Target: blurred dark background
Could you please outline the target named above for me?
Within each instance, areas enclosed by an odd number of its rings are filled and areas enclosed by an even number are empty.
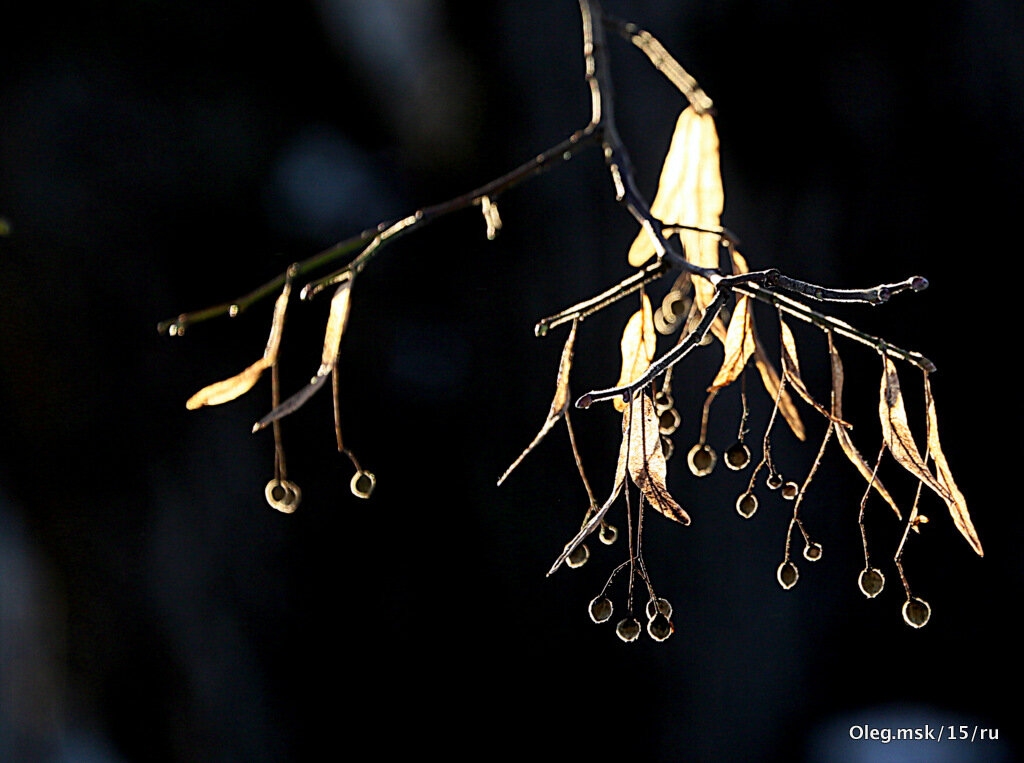
[[[617,205],[597,151],[501,197],[504,232],[488,243],[478,212],[461,212],[393,245],[359,280],[342,349],[345,439],[379,481],[370,502],[349,493],[350,466],[336,455],[326,392],[284,424],[290,474],[305,494],[294,516],[271,511],[261,493],[272,472],[272,437],[248,429],[269,407],[269,381],[231,405],[187,413],[182,403],[201,386],[239,371],[263,352],[271,305],[191,329],[183,340],[157,336],[157,320],[238,296],[337,239],[480,185],[581,128],[589,117],[575,2],[318,1],[262,4],[150,1],[25,6],[5,23],[0,65],[0,281],[0,758],[19,761],[306,760],[372,748],[382,754],[627,756],[641,760],[1011,760],[1019,753],[1018,720],[999,689],[1020,684],[1019,630],[1012,619],[1020,589],[1018,289],[1024,133],[1024,7],[1018,2],[856,3],[606,0],[606,10],[651,29],[699,80],[718,106],[728,224],[751,263],[832,285],[861,286],[925,274],[932,288],[881,307],[838,310],[840,317],[931,357],[944,446],[987,552],[978,560],[932,495],[921,500],[932,522],[910,541],[905,562],[914,592],[932,603],[932,622],[919,632],[901,622],[902,592],[891,559],[902,529],[877,499],[868,504],[869,539],[888,588],[870,602],[855,587],[863,562],[855,516],[864,484],[843,457],[830,452],[805,504],[805,522],[826,553],[788,593],[775,582],[790,507],[768,492],[750,523],[732,509],[745,478],[720,469],[702,481],[688,474],[684,455],[697,437],[701,399],[721,354],[712,348],[678,370],[675,395],[683,418],[669,472],[672,490],[694,518],[688,529],[651,517],[644,543],[653,580],[675,607],[673,638],[625,645],[585,611],[626,548],[592,543],[588,565],[543,576],[587,506],[562,427],[498,490],[493,482],[539,428],[550,400],[563,335],[534,339],[533,322],[622,279],[635,225]],[[682,98],[629,44],[610,39],[621,131],[635,158],[640,186],[652,196]],[[632,301],[586,322],[579,336],[573,391],[609,385],[618,373],[618,336]],[[862,452],[876,453],[879,361],[872,351],[845,342],[846,409]],[[293,305],[282,348],[285,391],[297,389],[317,367],[327,299]],[[619,422],[609,406],[575,415],[584,461],[601,495],[611,486]],[[922,727],[926,723],[999,729],[998,743],[853,743],[849,726]],[[823,429],[809,414],[811,440],[802,445],[780,430],[775,455],[787,476],[809,468]],[[827,397],[827,357],[818,334],[796,327],[807,384]],[[722,451],[733,439],[739,407],[731,390],[712,410],[711,442]],[[922,432],[920,376],[901,367],[913,424]],[[892,467],[882,474],[906,507],[914,484]],[[768,398],[752,388],[754,432],[768,417]],[[772,315],[763,313],[762,330],[774,349]],[[610,519],[625,530],[621,503]]]

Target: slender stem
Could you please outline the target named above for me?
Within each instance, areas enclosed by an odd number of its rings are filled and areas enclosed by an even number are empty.
[[[640,289],[648,283],[661,278],[670,268],[670,262],[656,260],[622,281],[597,295],[565,309],[554,315],[541,319],[535,326],[535,336],[545,336],[549,330],[562,324],[577,319],[582,320]]]

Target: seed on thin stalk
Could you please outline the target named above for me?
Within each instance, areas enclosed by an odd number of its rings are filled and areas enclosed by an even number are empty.
[[[663,455],[666,460],[670,459],[674,451],[674,445],[671,439],[667,437],[662,437],[661,440]]]
[[[301,489],[294,483],[288,480],[271,479],[267,484],[265,490],[265,498],[271,507],[283,513],[293,513],[301,501]]]
[[[717,454],[711,447],[705,444],[698,443],[689,451],[687,459],[690,470],[696,476],[702,477],[710,474],[714,467],[717,459]]]
[[[654,640],[660,642],[664,641],[673,633],[673,627],[669,619],[666,615],[659,612],[655,617],[649,620],[647,627],[648,634]]]
[[[749,492],[745,492],[738,497],[736,501],[736,510],[744,519],[750,519],[758,509],[758,501],[755,495]]]
[[[641,624],[634,618],[631,617],[620,620],[616,627],[616,633],[621,640],[628,643],[634,641],[639,637],[641,630]]]
[[[654,619],[659,613],[663,615],[667,618],[670,618],[672,614],[672,607],[669,601],[663,598],[651,599],[647,602],[645,610],[646,615],[649,620]]]
[[[815,562],[821,559],[822,555],[822,547],[820,543],[811,541],[806,544],[803,552],[804,558],[811,562]]]
[[[794,482],[791,481],[784,484],[781,489],[781,494],[784,499],[789,500],[794,500],[797,496],[799,492],[799,486]]]
[[[743,441],[738,441],[728,448],[725,453],[725,463],[728,468],[732,470],[741,470],[747,467],[751,459],[750,450]]]
[[[670,435],[675,432],[681,422],[680,414],[673,408],[668,408],[661,412],[659,416],[659,430],[662,435]]]
[[[924,626],[930,618],[930,605],[923,600],[917,597],[909,597],[902,607],[903,618],[907,624],[915,628],[920,628]]]
[[[780,585],[787,590],[792,588],[797,582],[799,575],[796,565],[790,561],[784,561],[779,567],[777,571],[777,578]]]
[[[656,394],[654,399],[655,407],[659,414],[665,410],[673,408],[674,402],[670,393],[664,390],[660,390]]]
[[[610,599],[602,594],[590,601],[589,608],[589,613],[593,622],[598,624],[603,623],[608,621],[612,615],[613,611],[613,605]]]
[[[370,497],[374,489],[376,481],[374,474],[368,471],[362,470],[358,470],[353,476],[350,482],[350,491],[357,497],[367,499]]]
[[[589,550],[585,544],[579,544],[569,555],[566,560],[567,565],[571,568],[578,568],[584,565],[589,558]]]
[[[774,473],[770,473],[766,480],[766,484],[769,489],[775,490],[781,487],[784,481],[781,475]]]
[[[618,534],[617,528],[609,524],[604,524],[600,527],[599,534],[600,542],[605,545],[611,545],[616,541]]]
[[[858,584],[861,591],[867,598],[873,598],[879,594],[883,589],[885,580],[883,573],[879,570],[875,568],[866,568],[859,574]]]

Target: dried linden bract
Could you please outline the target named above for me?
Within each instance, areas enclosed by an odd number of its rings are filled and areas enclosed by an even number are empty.
[[[791,589],[797,582],[799,574],[796,565],[790,561],[784,561],[779,567],[777,571],[777,578],[780,585],[785,589]]]
[[[589,613],[593,622],[599,624],[608,621],[612,615],[613,611],[613,605],[610,599],[604,595],[600,595],[591,601],[589,605]]]
[[[691,471],[695,476],[701,477],[710,474],[714,467],[717,459],[717,454],[709,445],[697,443],[689,452],[687,458],[688,464]]]

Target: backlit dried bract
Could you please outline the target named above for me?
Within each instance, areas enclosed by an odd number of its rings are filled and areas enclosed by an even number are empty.
[[[642,297],[642,307],[630,317],[624,329],[620,343],[622,366],[617,387],[628,385],[644,374],[649,367],[656,350],[656,335],[653,323],[653,314],[649,298],[645,293]],[[618,398],[614,403],[616,410],[623,411],[629,404]]]
[[[983,557],[983,550],[967,509],[965,498],[955,483],[939,441],[937,418],[934,401],[931,391],[928,375],[924,375],[924,385],[928,422],[928,452],[935,463],[939,480],[947,490],[951,499],[947,502],[954,524],[978,555]],[[919,516],[919,520],[926,519]]]
[[[898,518],[901,518],[901,513],[895,501],[874,472],[854,445],[848,430],[839,426],[834,426],[834,433],[844,453],[858,471],[891,507]],[[839,355],[835,347],[831,334],[829,334],[829,346],[832,374],[832,415],[834,419],[842,419],[842,402],[844,378],[843,366]]]
[[[951,513],[956,516],[958,509],[951,494],[944,484],[940,484],[929,471],[911,434],[896,369],[889,356],[883,356],[884,369],[881,382],[879,411],[884,443],[897,462],[942,498],[949,505]]]
[[[277,299],[269,338],[263,356],[257,361],[240,373],[230,378],[207,386],[192,396],[186,403],[186,408],[193,410],[203,406],[221,404],[234,400],[249,391],[261,377],[262,373],[276,362],[282,333],[286,310],[290,295],[290,282],[286,281],[281,294]]]
[[[666,463],[662,450],[657,417],[652,401],[648,395],[642,393],[633,402],[633,408],[640,408],[635,421],[630,422],[630,411],[623,416],[626,420],[624,438],[628,437],[628,465],[630,477],[653,507],[668,518],[686,525],[690,522],[689,516],[669,494],[666,483]]]
[[[562,352],[556,382],[556,390],[546,420],[538,433],[532,441],[502,475],[496,484],[500,486],[511,473],[539,443],[543,440],[546,435],[564,415],[569,401],[569,380],[578,321],[574,320]]]
[[[749,297],[739,296],[730,320],[726,336],[723,362],[709,390],[719,389],[729,385],[738,378],[755,349],[750,314]]]

